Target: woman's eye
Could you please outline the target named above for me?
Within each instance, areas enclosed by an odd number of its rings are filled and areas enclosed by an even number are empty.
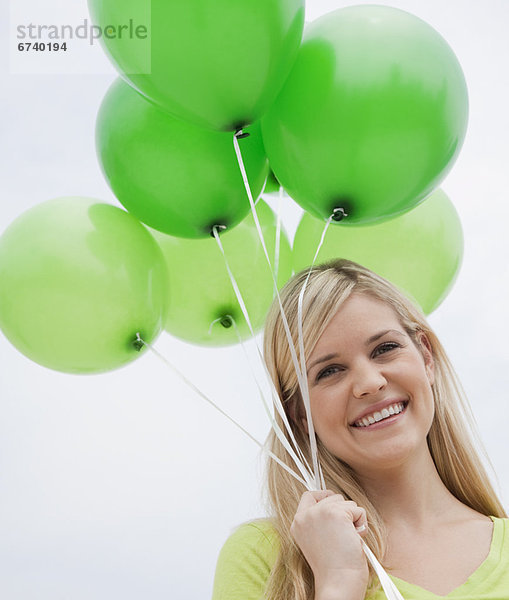
[[[395,342],[386,342],[377,347],[374,351],[373,356],[378,356],[382,354],[384,354],[390,351],[401,347],[401,345]]]
[[[337,365],[332,365],[328,367],[327,367],[318,373],[317,377],[316,378],[317,381],[324,378],[332,375],[342,370],[342,367],[341,367]]]

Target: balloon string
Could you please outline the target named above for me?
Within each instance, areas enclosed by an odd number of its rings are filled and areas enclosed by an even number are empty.
[[[309,472],[302,478],[292,469],[263,445],[241,425],[210,399],[150,344],[142,339],[138,332],[136,336],[138,342],[144,345],[189,387],[198,395],[230,421],[273,460],[298,481],[309,491],[316,489]],[[372,566],[380,581],[388,600],[404,600],[394,584],[365,542],[361,540],[364,553]],[[323,481],[323,474],[320,469],[322,488],[325,489],[325,485]],[[299,460],[295,458],[297,465]],[[234,319],[232,321],[236,327]],[[284,437],[282,431],[280,435]]]
[[[307,276],[300,291],[298,301],[298,341],[302,372],[306,374],[303,378],[303,383],[302,396],[305,407],[312,457],[315,473],[320,471],[315,432],[312,418],[309,393],[305,352],[304,346],[303,325],[303,303],[304,293],[306,288],[316,260],[322,245],[328,228],[333,217],[331,215],[328,219],[325,225],[311,265],[308,271]],[[319,481],[319,485],[324,487],[323,474]]]
[[[218,406],[215,402],[210,399],[198,388],[181,372],[163,356],[149,343],[143,340],[138,332],[137,339],[151,350],[153,354],[157,356],[162,361],[189,387],[198,395],[227,418],[238,428],[260,447],[263,445],[255,438],[243,427]]]
[[[228,318],[229,319],[233,322],[233,318],[231,315],[227,314],[212,321],[209,328],[208,333],[208,335],[212,335],[211,334],[213,327],[216,323],[220,323],[224,318]]]
[[[295,347],[281,300],[277,283],[268,253],[253,199],[240,149],[238,142],[237,135],[243,131],[238,131],[233,136],[233,142],[239,167],[250,204],[253,217],[263,250],[272,275],[274,287],[278,301],[283,325],[287,339],[290,353],[297,377],[301,394],[305,388],[305,385],[303,380],[305,375],[301,371]],[[316,489],[319,489],[321,482],[319,469],[315,468],[314,472]]]
[[[312,478],[309,464],[301,452],[299,459],[296,455],[287,438],[275,420],[270,410],[261,386],[252,366],[252,363],[249,357],[243,340],[238,329],[236,321],[232,318],[232,322],[252,376],[258,391],[271,425],[277,437],[291,457],[305,480],[307,489],[312,483]],[[290,436],[293,437],[293,431]],[[296,443],[298,449],[298,444]]]
[[[138,332],[136,335],[137,341],[144,345],[175,374],[189,387],[198,395],[224,416],[257,445],[263,451],[300,482],[307,487],[307,482],[294,471],[283,462],[260,442],[241,425],[216,404],[214,401],[209,398],[198,388],[178,369],[172,364],[149,343],[143,340]]]
[[[365,542],[361,539],[363,550],[369,562],[377,575],[388,600],[405,600],[394,583]]]
[[[215,225],[212,229],[212,233],[217,243],[223,257],[228,274],[235,294],[239,303],[240,308],[248,326],[250,333],[254,338],[255,334],[249,317],[248,311],[235,278],[232,272],[227,259],[219,236],[217,227]]]
[[[301,367],[303,372],[306,372],[306,368],[303,338],[303,318],[302,318],[304,294],[313,268],[315,264],[320,250],[323,244],[328,227],[333,219],[333,214],[328,219],[325,225],[312,262],[310,266],[305,280],[299,294],[298,305],[298,332],[299,350],[301,358]],[[365,542],[361,539],[363,550],[369,562],[377,575],[388,600],[404,600],[396,586]],[[310,434],[313,429],[313,425],[306,379],[305,381],[306,389],[306,394],[302,394],[306,405],[306,413]],[[325,483],[323,479],[323,474],[321,471],[321,481],[322,489],[325,489]],[[312,446],[312,452],[314,451]]]
[[[225,262],[225,264],[232,286],[242,312],[245,318],[250,332],[254,340],[258,355],[268,381],[272,393],[273,403],[282,419],[286,429],[295,449],[299,455],[301,460],[295,463],[301,471],[302,466],[301,463],[305,464],[308,470],[311,470],[294,436],[292,429],[278,393],[271,378],[259,347],[256,341],[255,334],[251,324],[246,306],[239,288],[229,264],[216,227],[212,227],[212,232]],[[286,440],[279,439],[285,446]],[[279,437],[277,428],[274,433]],[[292,450],[291,454],[293,459],[294,454]]]
[[[283,406],[267,368],[261,352],[255,339],[255,335],[244,300],[229,264],[216,227],[212,227],[212,232],[225,262],[225,265],[234,291],[247,324],[250,332],[254,340],[258,355],[267,377],[268,382],[272,393],[273,402],[283,422],[296,451],[300,456],[300,460],[295,456],[295,452],[291,449],[286,448],[287,440],[284,435],[280,435],[280,428],[273,428],[277,436],[291,455],[297,466],[306,479],[309,475],[304,465],[304,463],[309,471],[309,466],[295,438]],[[262,399],[265,405],[266,403],[262,393]]]
[[[234,134],[233,139],[234,146],[239,166],[255,223],[265,256],[271,270],[276,294],[279,303],[283,325],[287,338],[290,352],[302,394],[305,385],[303,381],[304,377],[299,365],[294,344],[280,297],[276,279],[274,275],[263,236],[258,218],[239,146],[236,134]],[[388,600],[404,600],[392,581],[364,541],[361,539],[363,549],[370,563],[378,576]],[[322,472],[320,466],[315,472],[315,489],[320,489],[320,486],[325,486]],[[325,230],[322,236],[322,241],[325,234]],[[315,260],[318,253],[318,249],[315,255]]]
[[[274,269],[276,281],[277,281],[279,272],[280,248],[281,224],[281,216],[283,196],[283,187],[280,185],[278,197],[276,231],[275,248]]]

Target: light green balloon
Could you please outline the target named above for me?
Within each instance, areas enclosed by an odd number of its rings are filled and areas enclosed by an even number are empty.
[[[416,208],[396,218],[374,225],[343,227],[329,227],[317,259],[317,263],[339,258],[349,259],[370,269],[398,286],[419,303],[426,315],[437,308],[449,292],[460,269],[463,253],[463,236],[461,224],[454,206],[442,190],[438,190]],[[324,228],[325,223],[304,213],[294,239],[293,258],[295,269],[300,271],[311,264]]]
[[[70,373],[97,373],[111,370],[135,360],[140,354],[133,344],[137,331],[146,342],[152,342],[162,330],[168,303],[166,266],[159,247],[147,230],[130,214],[116,207],[88,198],[65,197],[48,201],[27,210],[11,224],[0,238],[0,328],[15,347],[32,360],[46,367]]]
[[[225,327],[219,321],[212,325],[218,319],[229,325],[228,319],[224,320],[228,315],[234,319],[243,340],[251,336],[235,295],[225,266],[225,262],[215,239],[201,240],[190,240],[167,236],[155,231],[154,236],[159,243],[167,262],[169,283],[172,292],[166,325],[167,331],[179,338],[201,345],[220,346],[238,343],[238,337],[234,326]],[[231,231],[222,233],[220,237],[226,256],[244,299],[251,322],[255,331],[262,327],[269,307],[273,298],[273,281],[252,216],[251,214]],[[256,206],[268,252],[273,264],[275,259],[276,221],[274,213],[262,200]],[[278,286],[282,286],[291,276],[291,248],[285,233],[281,230],[279,251]]]

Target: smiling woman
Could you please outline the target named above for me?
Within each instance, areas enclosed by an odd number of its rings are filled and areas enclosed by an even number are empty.
[[[393,309],[385,303],[361,293],[352,293],[328,324],[310,355],[308,377],[313,420],[317,436],[332,454],[344,461],[359,473],[390,468],[395,461],[400,462],[406,453],[415,452],[419,446],[421,451],[427,452],[426,435],[431,426],[433,418],[433,398],[431,386],[433,379],[433,361],[430,343],[424,332],[420,331],[411,337],[405,330]],[[306,419],[301,419],[302,427],[306,429]]]
[[[361,536],[382,563],[405,598],[432,599],[454,592],[454,598],[509,598],[509,523],[473,444],[473,427],[466,402],[444,349],[419,310],[392,284],[353,262],[342,260],[312,268],[293,277],[280,294],[292,338],[298,338],[298,306],[303,286],[302,327],[312,423],[307,418],[278,303],[274,304],[267,320],[265,334],[265,358],[298,445],[309,465],[313,459],[308,431],[315,431],[319,463],[323,474],[323,491],[310,491],[274,461],[268,464],[268,485],[271,518],[241,526],[223,546],[216,572],[214,600],[260,599],[281,600],[355,600],[384,597],[369,570],[362,548]],[[268,448],[291,469],[296,465],[276,434],[269,434]],[[277,417],[279,426],[284,429],[283,419]]]

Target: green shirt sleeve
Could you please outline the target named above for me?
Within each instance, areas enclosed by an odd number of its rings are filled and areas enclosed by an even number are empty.
[[[278,549],[277,537],[275,532],[268,521],[261,520],[242,525],[235,530],[225,543],[220,552],[216,568],[212,600],[263,600],[264,592],[272,567],[276,560]]]

